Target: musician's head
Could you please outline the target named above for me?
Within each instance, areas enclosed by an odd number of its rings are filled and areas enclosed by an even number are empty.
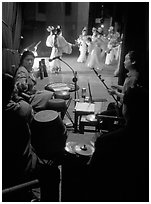
[[[138,54],[134,51],[130,51],[126,54],[124,63],[125,69],[129,70],[134,69],[137,71],[138,71],[138,65],[137,67],[138,61]]]
[[[24,66],[28,71],[32,71],[32,69],[34,62],[35,57],[32,51],[27,50],[27,51],[24,52],[21,57],[20,61],[20,65],[18,66]]]

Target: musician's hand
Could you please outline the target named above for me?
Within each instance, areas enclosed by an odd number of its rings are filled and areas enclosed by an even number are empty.
[[[108,89],[108,93],[111,95],[112,95],[116,94],[116,90],[114,89]]]
[[[119,100],[117,105],[119,108],[123,105],[122,104]]]
[[[111,85],[112,90],[113,89],[117,89],[119,87],[116,85]]]
[[[23,82],[17,82],[15,85],[16,90],[18,90],[18,92],[26,92],[28,89],[28,83],[27,85],[26,81],[21,81]]]

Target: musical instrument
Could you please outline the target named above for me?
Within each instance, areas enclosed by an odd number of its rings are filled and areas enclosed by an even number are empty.
[[[75,84],[71,83],[66,83],[59,82],[55,83],[50,83],[45,86],[45,90],[52,91],[53,92],[62,91],[66,91],[73,92],[79,90],[79,86],[77,84],[76,86],[76,90],[75,88]]]
[[[93,102],[91,90],[89,81],[88,80],[88,84],[89,96],[89,102],[92,103]]]
[[[54,94],[54,98],[59,99],[69,100],[70,96],[70,93],[67,91],[56,91]]]
[[[101,81],[107,90],[109,90],[109,87],[105,84],[104,79],[101,78],[101,74],[100,76],[94,68],[93,69],[95,73]],[[111,95],[117,104],[118,106],[119,103],[117,99],[116,99],[114,95]]]
[[[65,100],[61,99],[51,99],[50,101],[49,99],[49,104],[51,108],[52,109],[58,112],[61,112],[63,107],[67,106],[66,105],[66,104]]]
[[[45,111],[41,111],[35,114],[33,120],[31,124],[31,143],[36,152],[37,155],[42,159],[44,159],[49,160],[54,158],[63,152],[66,142],[67,136],[66,132],[66,128],[61,119],[56,111],[50,110],[43,110]]]
[[[94,152],[94,147],[90,146],[92,145],[86,144],[77,144],[75,147],[75,152],[80,155],[87,156],[91,156]]]
[[[79,143],[72,141],[68,142],[67,142],[65,147],[67,159],[75,164],[76,162],[82,165],[88,163],[95,150],[94,146],[93,146],[89,144],[81,143]]]

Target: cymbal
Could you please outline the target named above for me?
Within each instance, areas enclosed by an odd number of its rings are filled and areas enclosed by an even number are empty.
[[[77,144],[79,143],[75,142],[70,141],[72,142],[67,142],[66,145],[65,150],[70,153],[75,154],[79,154],[85,156],[91,156],[94,152],[95,149],[94,146],[87,144],[83,143]]]
[[[95,149],[94,148],[94,147],[88,144],[78,144],[80,145],[76,145],[75,148],[75,152],[81,155],[88,156],[92,155],[93,154]]]
[[[74,142],[70,141],[72,142],[67,142],[65,148],[66,151],[70,153],[75,154],[75,152],[74,148],[77,143],[78,142]]]

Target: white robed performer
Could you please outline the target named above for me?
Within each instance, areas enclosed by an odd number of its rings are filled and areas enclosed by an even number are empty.
[[[106,47],[105,41],[102,38],[99,34],[99,32],[97,36],[95,34],[95,37],[93,36],[91,44],[91,50],[92,48],[91,54],[90,52],[87,60],[87,66],[90,68],[95,68],[101,70],[103,69],[104,62],[104,58]]]
[[[120,51],[121,47],[119,39],[120,39],[120,34],[117,32],[113,33],[112,32],[112,36],[110,36],[108,44],[108,48],[106,56],[105,64],[108,65],[109,65],[114,61],[112,60],[117,60],[119,59]]]
[[[79,56],[77,60],[77,62],[84,63],[86,61],[87,55],[86,56],[87,52],[87,46],[86,42],[87,36],[87,29],[85,26],[84,29],[83,28],[82,33],[76,41],[79,46],[80,55]]]
[[[66,41],[64,37],[62,35],[62,31],[60,27],[61,26],[56,26],[58,27],[54,30],[54,34],[53,31],[48,37],[46,41],[46,45],[50,47],[52,47],[51,56],[50,54],[50,58],[49,62],[50,60],[49,66],[50,64],[50,70],[51,68],[52,72],[59,73],[57,72],[61,71],[61,63],[59,59],[56,59],[51,61],[52,58],[53,60],[53,58],[58,56],[62,57],[62,55],[63,53],[70,54],[72,53],[72,44]]]

